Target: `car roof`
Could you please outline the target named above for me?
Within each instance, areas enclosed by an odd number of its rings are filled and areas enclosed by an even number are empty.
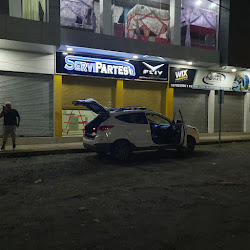
[[[115,115],[113,116],[126,114],[133,113],[152,113],[161,115],[162,114],[149,110],[144,110],[133,109],[129,110],[112,110],[110,111],[110,115]]]

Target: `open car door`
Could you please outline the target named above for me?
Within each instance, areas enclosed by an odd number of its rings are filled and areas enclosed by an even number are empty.
[[[180,110],[179,111],[179,112],[181,120],[174,121],[175,131],[179,134],[178,139],[179,137],[179,141],[177,142],[177,146],[186,148],[187,146],[187,131],[186,124],[184,123],[182,114]]]
[[[87,98],[89,99],[79,100],[73,101],[72,104],[74,104],[76,106],[84,106],[95,113],[99,115],[100,114],[105,114],[109,113],[109,108],[108,108],[104,106],[103,106],[94,99],[92,98]]]

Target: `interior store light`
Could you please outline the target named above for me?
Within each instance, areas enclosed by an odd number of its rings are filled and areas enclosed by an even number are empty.
[[[139,57],[136,55],[133,56],[134,59],[138,59]]]
[[[68,51],[73,51],[73,48],[68,47],[67,50]]]
[[[238,71],[234,68],[233,67],[232,72],[235,72]]]
[[[67,52],[63,52],[63,55],[68,55],[68,53]]]
[[[128,62],[131,60],[127,59],[124,61]]]
[[[192,65],[193,64],[190,60],[190,62],[188,62],[188,65]]]
[[[211,9],[212,8],[216,7],[216,3],[211,3],[210,7],[211,5]]]

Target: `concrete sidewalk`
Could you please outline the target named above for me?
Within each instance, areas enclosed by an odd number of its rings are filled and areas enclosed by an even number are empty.
[[[13,151],[9,141],[6,147],[6,151],[0,153],[0,158],[7,157],[14,157],[12,158],[21,157],[26,157],[40,155],[60,154],[71,153],[80,153],[87,152],[87,150],[83,148],[82,139],[81,137],[68,137],[64,138],[17,138],[17,147],[16,151]],[[236,133],[222,133],[222,142],[250,141],[250,133],[240,133],[234,132]],[[219,136],[218,133],[210,134],[204,133],[200,133],[200,144],[207,144],[218,143]]]

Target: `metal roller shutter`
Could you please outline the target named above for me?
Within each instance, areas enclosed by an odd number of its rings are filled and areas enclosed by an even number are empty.
[[[208,131],[208,91],[186,89],[182,88],[184,89],[175,89],[174,92],[174,113],[177,113],[179,109],[180,109],[183,115],[184,120],[186,124],[189,124],[197,128],[199,131],[204,133]]]
[[[224,104],[222,104],[222,132],[243,132],[244,122],[244,93],[230,92],[225,92],[224,97]],[[218,99],[218,95],[216,92],[215,105],[215,132],[219,132],[219,108]]]
[[[83,77],[71,76],[63,76],[62,97],[63,109],[82,109],[84,108],[72,106],[72,101],[79,99],[93,98],[103,105],[109,107],[114,107],[114,102],[113,98],[115,90],[116,81],[112,79],[100,79]]]
[[[148,107],[146,108],[157,112],[161,112],[162,95],[162,91],[166,88],[164,83],[150,82],[127,81],[126,81],[124,81],[124,105],[125,107],[130,106],[141,106]]]
[[[20,73],[6,73],[0,72],[0,104],[4,105],[6,101],[11,101],[13,109],[17,109],[21,117],[21,124],[17,131],[17,136],[32,137],[53,136],[54,132],[53,127],[53,76],[49,75],[32,74]],[[3,120],[0,124],[1,133],[2,129]]]

